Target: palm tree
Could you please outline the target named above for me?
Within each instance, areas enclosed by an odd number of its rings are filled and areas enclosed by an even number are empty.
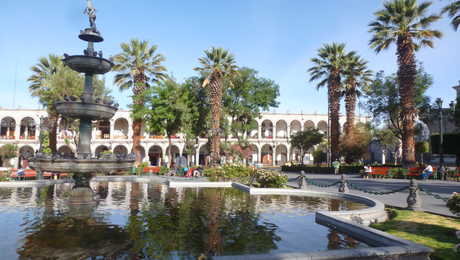
[[[368,69],[367,64],[368,62],[364,60],[358,55],[354,53],[350,53],[346,59],[346,64],[344,74],[345,77],[344,82],[344,89],[343,93],[345,96],[345,104],[346,116],[345,131],[345,135],[349,135],[353,130],[355,123],[355,112],[357,99],[360,94],[359,88],[365,86],[371,82],[372,71]]]
[[[225,49],[213,47],[210,49],[204,51],[206,55],[198,60],[202,67],[193,68],[197,71],[201,72],[205,77],[202,86],[207,88],[211,103],[211,152],[211,165],[217,165],[220,161],[220,124],[222,100],[223,92],[224,80],[233,77],[237,72],[237,67],[235,64],[234,56]]]
[[[132,150],[136,156],[136,164],[138,165],[141,161],[141,148],[140,144],[141,136],[142,118],[136,115],[136,111],[143,106],[142,93],[149,88],[151,83],[156,83],[160,80],[166,77],[165,73],[166,69],[162,64],[165,60],[164,56],[156,52],[157,48],[157,45],[150,46],[148,41],[141,41],[137,39],[133,39],[128,43],[122,43],[121,46],[122,52],[113,57],[113,59],[115,64],[113,70],[119,73],[115,75],[114,83],[119,86],[120,90],[132,89],[133,97],[133,146]]]
[[[57,131],[59,116],[55,109],[54,104],[58,100],[62,99],[65,94],[69,96],[75,94],[70,92],[75,90],[74,86],[76,86],[78,75],[78,73],[73,71],[66,67],[64,65],[61,57],[51,54],[46,57],[39,58],[39,62],[35,65],[31,67],[33,74],[27,79],[30,83],[29,90],[32,96],[38,97],[41,104],[47,108],[49,126],[49,147],[54,155],[57,150]],[[74,85],[69,86],[63,83],[70,78],[72,78],[69,83]],[[79,88],[82,89],[83,85]]]
[[[377,53],[386,49],[394,43],[396,46],[397,59],[399,68],[397,73],[399,88],[399,92],[401,103],[401,117],[403,125],[402,150],[403,164],[408,165],[415,163],[414,121],[416,115],[416,111],[414,105],[414,88],[416,73],[416,63],[415,52],[424,46],[433,47],[433,38],[441,38],[442,34],[440,31],[429,29],[430,25],[441,18],[437,15],[427,15],[427,10],[431,6],[431,2],[426,2],[418,4],[416,0],[393,0],[384,3],[384,9],[375,12],[376,20],[370,23],[370,32],[374,34],[369,44]]]
[[[339,126],[340,101],[341,91],[341,79],[344,73],[346,62],[345,44],[334,43],[330,44],[326,44],[318,50],[318,57],[310,59],[315,65],[308,70],[311,76],[310,81],[321,80],[317,85],[318,89],[327,85],[328,91],[328,102],[330,117],[331,161],[336,161],[339,157],[339,139],[340,133]]]
[[[443,8],[442,12],[445,13],[447,12],[448,16],[453,19],[452,20],[451,23],[454,28],[454,30],[457,30],[460,24],[460,1],[454,1],[454,2],[450,4]]]

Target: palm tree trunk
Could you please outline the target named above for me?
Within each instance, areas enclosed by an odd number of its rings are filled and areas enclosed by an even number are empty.
[[[135,155],[135,165],[138,165],[142,163],[141,144],[140,146],[141,138],[142,118],[134,118],[133,123],[133,146],[132,150]],[[144,101],[142,99],[142,95],[147,88],[146,83],[145,85],[146,80],[145,76],[141,73],[134,76],[134,82],[135,82],[133,90],[133,104],[138,106],[144,104]]]
[[[51,150],[53,155],[57,153],[57,134],[58,122],[59,116],[50,116],[50,120],[49,139],[49,147]]]
[[[345,98],[346,119],[345,131],[345,135],[349,135],[353,131],[355,118],[355,114],[356,104],[357,99],[355,87],[353,85],[353,87],[348,90],[347,90]]]
[[[135,119],[133,122],[133,127],[132,125],[133,131],[133,145],[132,149],[135,154],[135,165],[139,165],[142,161],[141,147],[140,143],[141,139],[141,134],[142,120],[138,119]]]
[[[339,129],[340,125],[339,124],[340,102],[340,77],[336,76],[332,76],[330,80],[328,89],[329,95],[330,117],[331,124],[330,129],[331,129],[330,133],[331,137],[331,161],[339,160],[339,141],[340,133]]]
[[[414,91],[416,72],[416,67],[415,56],[411,36],[402,36],[398,38],[397,47],[398,64],[399,66],[397,74],[398,78],[400,99],[402,109],[401,112],[401,119],[403,128],[402,145],[402,162],[404,166],[415,165],[415,155],[414,124],[416,112],[415,113],[414,98]]]
[[[168,134],[168,145],[169,147],[168,152],[169,168],[171,168],[173,164],[172,151],[171,153],[172,148],[172,144],[171,135]]]
[[[211,155],[211,165],[214,166],[218,165],[220,162],[220,123],[221,113],[222,91],[221,80],[217,79],[213,79],[210,84],[211,106],[211,145],[210,149]]]

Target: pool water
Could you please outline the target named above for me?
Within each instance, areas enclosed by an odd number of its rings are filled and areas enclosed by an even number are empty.
[[[169,188],[162,184],[150,183],[112,182],[91,183],[98,197],[98,203],[94,205],[72,205],[65,203],[73,184],[65,184],[36,188],[0,188],[0,259],[195,259],[200,256],[231,255],[316,251],[360,247],[367,247],[364,243],[315,223],[314,212],[320,210],[353,210],[365,208],[365,205],[342,199],[277,195],[253,195],[231,188]]]

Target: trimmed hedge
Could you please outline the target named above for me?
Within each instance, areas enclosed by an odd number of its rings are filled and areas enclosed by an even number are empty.
[[[311,166],[307,165],[294,165],[292,166],[282,166],[281,169],[284,172],[300,172],[302,169],[305,173],[326,174],[334,174],[334,168],[332,167]],[[363,166],[358,166],[354,165],[352,166],[348,165],[344,165],[339,167],[339,173],[350,174],[358,174],[363,171]]]

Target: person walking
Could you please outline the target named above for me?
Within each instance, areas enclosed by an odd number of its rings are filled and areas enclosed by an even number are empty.
[[[334,169],[334,173],[335,175],[339,174],[340,164],[341,163],[337,160],[335,160],[332,164],[332,165]]]

